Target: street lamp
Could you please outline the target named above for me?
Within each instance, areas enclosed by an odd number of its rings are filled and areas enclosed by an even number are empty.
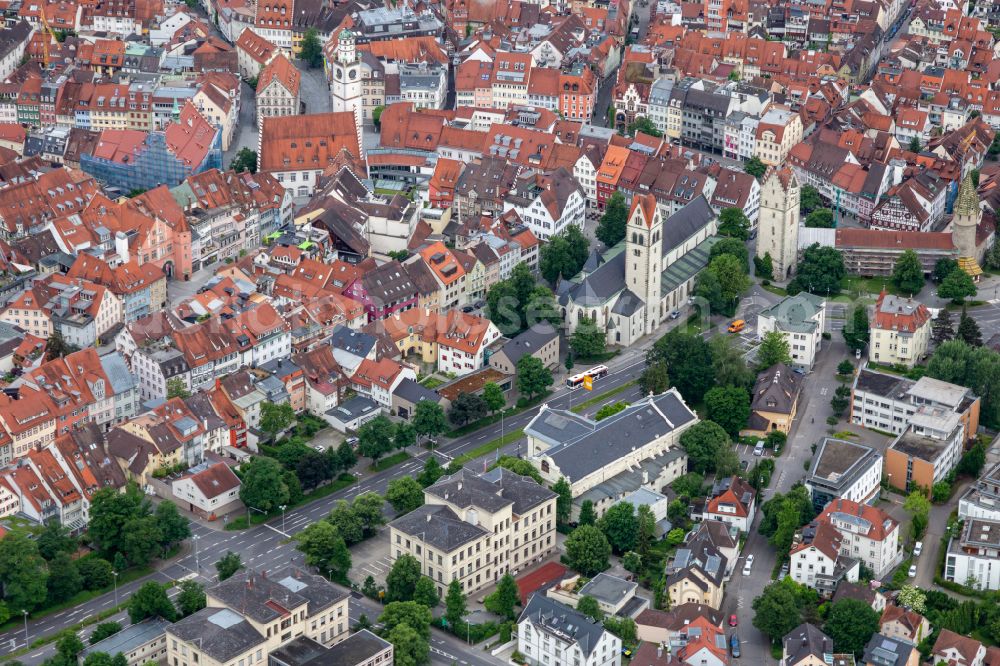
[[[200,574],[200,555],[198,546],[199,536],[198,534],[193,535],[193,539],[195,547],[196,563],[196,569]]]
[[[115,606],[118,607],[117,583],[117,580],[119,573],[114,570],[112,572],[114,584]]]
[[[28,630],[28,626],[27,621],[29,612],[26,610],[22,610],[24,618],[25,643],[27,649],[29,639]]]
[[[285,511],[287,507],[287,505],[282,504],[284,505],[279,505],[279,507],[282,512],[282,532],[285,532]]]

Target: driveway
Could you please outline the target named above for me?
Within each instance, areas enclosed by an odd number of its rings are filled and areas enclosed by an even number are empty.
[[[224,166],[228,168],[232,160],[242,147],[257,151],[258,137],[255,119],[256,110],[255,91],[245,82],[241,82],[240,109],[238,124],[228,151],[224,151],[223,162]]]

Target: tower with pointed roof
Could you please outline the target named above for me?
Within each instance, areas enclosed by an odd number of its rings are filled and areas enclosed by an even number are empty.
[[[335,61],[329,64],[330,87],[333,111],[338,112],[349,111],[355,115],[356,125],[360,127],[361,123],[363,101],[362,94],[362,86],[363,80],[361,59],[358,54],[355,34],[346,28],[338,36],[336,56]]]
[[[960,186],[954,209],[954,216],[952,222],[952,232],[953,242],[958,252],[958,261],[961,268],[975,279],[979,279],[983,272],[978,262],[976,237],[977,229],[981,219],[982,213],[978,194],[972,180],[971,174],[965,176]]]
[[[784,280],[791,276],[794,269],[797,255],[800,208],[799,200],[800,186],[793,172],[787,167],[768,170],[761,191],[761,200],[759,212],[759,230],[756,248],[756,255],[762,258],[769,253],[772,261],[774,280]]]
[[[662,306],[661,301],[662,249],[662,223],[663,217],[655,198],[652,194],[634,196],[626,228],[626,287],[645,303],[645,333],[650,333],[655,329],[663,314],[659,311]]]

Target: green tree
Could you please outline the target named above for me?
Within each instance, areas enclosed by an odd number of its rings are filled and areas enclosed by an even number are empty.
[[[287,470],[292,470],[296,469],[298,465],[310,452],[315,452],[304,441],[295,438],[282,444],[275,454],[275,459]]]
[[[973,347],[979,347],[983,345],[983,341],[982,334],[978,325],[974,319],[968,315],[965,307],[963,307],[956,336],[960,340]]]
[[[971,277],[964,271],[960,268],[954,268],[944,279],[938,287],[938,297],[951,299],[953,303],[963,303],[965,299],[977,295],[977,288]]]
[[[445,611],[444,616],[450,625],[455,626],[461,622],[467,611],[467,602],[465,594],[463,592],[461,582],[456,579],[449,584],[445,599]]]
[[[120,623],[113,621],[108,621],[99,624],[96,626],[89,639],[90,645],[94,645],[104,639],[121,631],[122,627]]]
[[[607,404],[602,406],[596,413],[594,418],[597,422],[616,414],[624,410],[629,406],[628,403],[621,401]]]
[[[0,584],[7,607],[18,612],[23,609],[30,611],[41,605],[46,600],[48,575],[44,559],[39,555],[37,544],[23,533],[11,531],[0,540]]]
[[[504,408],[506,404],[506,398],[502,390],[499,385],[493,382],[488,382],[483,386],[482,398],[485,403],[487,409],[492,413]]]
[[[337,447],[336,452],[332,447],[326,451],[333,462],[334,469],[339,470],[349,470],[357,463],[357,456],[352,447],[346,440]]]
[[[739,208],[732,207],[724,209],[720,212],[718,226],[718,235],[735,238],[744,241],[748,239],[749,235],[750,222],[743,210]]]
[[[231,577],[238,571],[243,568],[243,564],[240,555],[230,550],[214,564],[217,571],[219,582],[223,581]]]
[[[661,361],[665,363],[675,386],[689,404],[702,402],[705,392],[715,383],[712,368],[711,349],[706,341],[700,336],[683,332],[678,328],[674,328],[657,340],[647,354],[647,364],[652,365]]]
[[[671,523],[675,525],[680,525],[687,526],[689,522],[690,512],[690,505],[684,500],[679,498],[672,501],[668,506],[667,516]]]
[[[946,480],[941,480],[943,481],[936,482],[932,485],[931,492],[933,502],[940,504],[948,501],[951,495],[952,487],[950,483]]]
[[[759,180],[763,177],[767,170],[767,166],[758,157],[754,156],[744,164],[744,171]]]
[[[236,172],[248,172],[255,175],[257,169],[257,152],[250,148],[244,147],[239,150],[230,163],[230,169]],[[168,384],[168,398],[169,396],[169,382]]]
[[[955,338],[955,332],[950,311],[946,308],[940,308],[938,314],[932,321],[932,328],[931,337],[936,347],[946,342]]]
[[[386,601],[412,601],[417,583],[421,577],[421,565],[419,560],[414,556],[407,554],[397,558],[386,577]]]
[[[72,554],[77,548],[77,541],[63,525],[55,518],[45,523],[43,529],[36,539],[38,552],[46,561],[50,561],[59,554]]]
[[[847,376],[853,374],[854,366],[849,359],[845,359],[839,363],[837,367],[837,374],[843,376]]]
[[[586,261],[589,250],[589,244],[578,227],[570,225],[566,230],[550,237],[549,242],[542,246],[539,259],[539,272],[550,284],[554,285],[561,279],[567,279],[577,275]]]
[[[595,358],[605,353],[606,349],[606,333],[596,325],[594,319],[582,315],[569,341],[570,346],[574,353],[575,357],[583,359]]]
[[[519,299],[514,285],[511,280],[501,280],[492,285],[487,293],[486,299],[487,303],[486,310],[490,319],[499,329],[503,335],[512,337],[521,331],[522,325],[522,308],[523,304]]]
[[[802,606],[799,599],[791,587],[780,582],[768,584],[759,596],[753,600],[752,607],[755,614],[752,622],[755,627],[771,639],[772,643],[777,642],[801,623]]]
[[[361,455],[371,458],[374,464],[382,456],[392,451],[394,447],[393,439],[395,432],[395,426],[386,416],[378,416],[362,425],[358,430],[358,450]]]
[[[161,544],[165,550],[191,537],[191,532],[189,520],[179,513],[177,506],[171,502],[160,502],[154,512],[155,522],[162,534]]]
[[[795,533],[801,525],[800,520],[800,514],[794,504],[786,502],[780,509],[777,518],[777,527],[775,532],[771,536],[769,540],[772,546],[780,553],[785,553],[790,547]]]
[[[403,623],[397,625],[387,632],[388,641],[393,644],[394,663],[398,666],[424,666],[430,662],[429,643],[428,639],[422,637],[408,624]]]
[[[351,556],[344,538],[330,522],[324,520],[311,524],[293,537],[297,544],[297,549],[304,554],[306,564],[317,567],[322,573],[331,573],[331,577],[340,581],[346,581],[347,574],[351,566]]]
[[[513,620],[516,616],[515,609],[519,602],[519,595],[517,585],[513,577],[509,574],[505,574],[499,581],[494,592],[484,599],[484,605],[489,611],[509,620]]]
[[[789,293],[796,293],[803,290],[819,295],[826,295],[833,296],[839,294],[841,282],[846,274],[842,253],[834,247],[822,247],[816,243],[805,249],[797,268],[796,276],[789,285]]]
[[[844,598],[833,603],[830,607],[823,630],[833,641],[835,651],[846,653],[854,653],[856,657],[860,657],[868,641],[879,629],[879,622],[880,616],[867,602],[852,598]]]
[[[912,585],[904,585],[900,590],[897,596],[897,604],[914,612],[922,614],[926,613],[926,595],[918,588]]]
[[[705,402],[708,419],[717,422],[731,437],[737,437],[741,429],[746,426],[750,413],[750,398],[745,388],[739,387],[716,387],[705,393]]]
[[[289,489],[283,478],[283,472],[281,464],[275,459],[264,456],[257,456],[242,465],[241,470],[243,476],[240,491],[240,498],[246,505],[267,513],[274,511],[280,505],[287,505],[289,500]]]
[[[595,526],[587,525],[578,527],[569,534],[564,545],[567,564],[585,576],[593,576],[608,568],[611,551],[611,547],[603,532]]]
[[[911,139],[908,145],[908,150],[911,152],[920,154],[921,150],[921,143],[918,137],[914,135]]]
[[[823,202],[817,189],[810,185],[805,185],[800,190],[800,211],[802,215],[807,215],[812,211],[822,206]]]
[[[667,370],[667,366],[665,362],[659,362],[649,365],[647,365],[637,380],[638,386],[644,395],[652,394],[657,395],[664,392],[670,388],[670,382]]]
[[[408,513],[423,505],[424,501],[423,489],[419,482],[410,476],[403,476],[393,480],[388,484],[385,496],[387,500],[399,514]]]
[[[710,261],[707,271],[716,277],[719,283],[721,296],[725,303],[725,311],[732,312],[740,295],[749,288],[751,283],[745,264],[741,262],[739,258],[731,254],[721,254]]]
[[[552,385],[553,381],[551,371],[545,367],[541,360],[531,355],[524,355],[518,362],[516,368],[517,387],[519,392],[530,399],[545,392],[548,387]]]
[[[47,594],[50,601],[56,603],[62,602],[71,598],[83,588],[83,579],[71,558],[67,553],[59,553],[48,564]]]
[[[592,526],[596,525],[597,519],[596,512],[592,501],[588,499],[583,501],[580,508],[578,526]]]
[[[424,400],[417,404],[413,415],[413,424],[418,434],[425,437],[432,438],[439,436],[447,430],[448,426],[444,411],[440,404],[433,402]]]
[[[87,655],[83,662],[83,666],[114,666],[114,664],[111,656],[103,652],[94,652]],[[55,666],[55,664],[50,665]]]
[[[656,127],[650,119],[644,116],[638,116],[628,127],[628,133],[633,136],[639,132],[658,138],[663,136],[663,133],[658,129]]]
[[[57,637],[55,644],[57,654],[61,659],[63,664],[75,664],[79,653],[84,649],[85,645],[73,629],[67,629],[60,632]]]
[[[380,586],[377,585],[372,575],[368,575],[363,582],[361,589],[362,594],[371,598],[378,598],[378,595]]]
[[[564,524],[568,524],[570,518],[572,507],[572,496],[571,487],[565,478],[561,477],[551,488],[556,494],[556,517],[557,523]]]
[[[691,498],[700,497],[705,495],[704,488],[704,476],[697,472],[688,472],[675,480],[671,485],[676,494],[679,496]]]
[[[934,378],[968,387],[975,393],[983,398],[980,413],[981,422],[991,428],[1000,427],[1000,354],[986,347],[971,347],[961,340],[954,340],[940,345],[928,363],[926,374]]]
[[[276,404],[265,400],[261,405],[261,410],[259,426],[262,431],[268,434],[271,440],[279,433],[290,427],[295,419],[295,414],[293,409],[289,403]]]
[[[648,505],[643,504],[639,506],[636,512],[637,529],[636,544],[637,550],[641,557],[646,558],[648,555],[656,537],[656,520],[652,511]]]
[[[155,582],[151,581],[142,585],[132,596],[129,602],[128,609],[130,621],[134,624],[149,617],[159,617],[171,622],[176,620],[176,611],[167,594],[165,586]]]
[[[805,227],[816,228],[834,228],[834,218],[832,210],[825,208],[819,208],[810,213],[806,218],[805,223]]]
[[[501,455],[494,466],[503,468],[521,476],[531,477],[537,483],[544,484],[544,480],[535,466],[527,460],[511,456],[507,456]]]
[[[177,597],[177,604],[182,618],[193,614],[206,607],[207,603],[206,595],[204,587],[200,584],[193,580],[189,580],[180,582],[180,591]]]
[[[598,526],[604,534],[615,553],[621,554],[635,549],[638,535],[638,521],[635,515],[634,506],[626,502],[621,502],[612,506],[598,522]]]
[[[90,590],[97,590],[105,588],[111,585],[113,581],[112,566],[108,561],[101,558],[92,556],[79,559],[75,564],[82,577],[85,589]]]
[[[552,326],[560,326],[562,322],[562,316],[554,295],[551,289],[543,285],[538,285],[531,292],[523,309],[524,328],[529,328],[541,324],[548,324]]]
[[[720,425],[710,420],[705,420],[697,423],[683,432],[680,438],[680,445],[688,453],[688,465],[690,469],[699,473],[714,471],[719,453],[723,448],[729,448],[731,444],[727,433]]]
[[[576,607],[577,611],[591,618],[596,622],[603,622],[605,615],[598,602],[594,597],[587,595],[583,595],[579,600]]]
[[[853,309],[850,317],[842,331],[847,347],[851,351],[863,350],[868,343],[870,335],[867,307],[863,304],[859,303]]]
[[[642,557],[637,552],[631,551],[623,556],[621,561],[623,568],[632,573],[639,573],[642,569]]]
[[[294,472],[302,487],[313,490],[323,482],[333,478],[333,457],[327,454],[320,453],[314,450],[309,450],[298,462],[295,467]]]
[[[736,344],[732,336],[719,335],[712,338],[709,342],[713,373],[718,386],[726,386],[747,388],[752,387],[755,381],[755,373],[748,366],[743,352]]]
[[[385,521],[382,511],[385,502],[382,496],[374,492],[367,492],[356,497],[351,504],[351,509],[360,521],[365,539],[374,536]]]
[[[308,64],[310,69],[315,69],[321,67],[323,63],[323,47],[316,29],[309,27],[305,32],[300,45],[301,49],[299,54],[299,58]]]
[[[986,462],[985,452],[985,448],[982,443],[977,441],[961,458],[956,468],[956,474],[976,478],[979,476]]]
[[[134,484],[130,484],[122,493],[113,488],[103,488],[96,492],[91,499],[90,518],[88,526],[88,536],[92,545],[101,553],[111,556],[121,547],[124,527],[129,520],[150,515],[151,511],[150,504]]]
[[[374,126],[378,129],[380,129],[380,124],[381,116],[385,109],[385,105],[380,105],[375,107],[372,111],[372,118]]]
[[[595,236],[608,247],[612,247],[625,238],[629,211],[624,197],[619,191],[615,191],[606,201],[605,210],[596,229]]]
[[[834,416],[840,418],[848,408],[850,403],[850,399],[851,389],[844,385],[839,385],[835,391],[834,395],[831,399],[831,406]]]
[[[755,275],[762,280],[769,280],[773,279],[773,260],[769,252],[765,252],[763,256],[754,256],[754,263]]]
[[[709,258],[710,262],[718,256],[727,255],[731,255],[737,259],[743,268],[743,274],[749,270],[749,253],[745,243],[737,238],[730,237],[726,237],[718,240],[711,248]]]
[[[444,470],[436,458],[431,454],[428,458],[420,475],[417,476],[417,482],[423,487],[429,487],[438,481],[444,474]]]
[[[440,597],[433,581],[426,576],[422,576],[417,582],[414,588],[413,601],[428,607],[429,608],[435,608],[440,602]]]
[[[694,292],[695,297],[704,300],[708,305],[711,312],[729,314],[732,309],[732,303],[724,296],[722,284],[717,274],[707,269],[700,272],[696,277]]]
[[[922,290],[925,282],[922,264],[917,254],[912,250],[906,250],[900,255],[895,264],[892,276],[892,282],[901,293],[915,295]]]
[[[932,280],[936,283],[940,284],[949,274],[957,268],[959,268],[957,261],[950,258],[941,258],[935,263],[935,267],[932,273]]]
[[[417,435],[415,427],[411,424],[403,422],[395,424],[393,439],[393,444],[396,449],[404,449],[415,444],[417,440]]]
[[[481,396],[471,393],[462,392],[458,395],[452,403],[448,416],[449,420],[453,423],[460,426],[483,418],[487,412],[487,407],[485,402]]]
[[[413,601],[395,601],[387,603],[378,620],[389,633],[397,627],[403,625],[409,626],[425,641],[430,639],[430,626],[432,619],[431,609]]]

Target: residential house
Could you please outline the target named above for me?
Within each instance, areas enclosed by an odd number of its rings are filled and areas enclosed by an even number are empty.
[[[890,638],[877,633],[873,635],[865,647],[860,664],[867,666],[918,666],[921,662],[921,655],[916,645],[908,641]]]
[[[782,640],[782,653],[781,666],[818,666],[833,665],[833,641],[812,623],[803,623],[784,636]]]
[[[781,334],[788,344],[793,364],[802,368],[812,369],[822,342],[822,334],[825,330],[825,299],[806,292],[802,292],[794,296],[787,297],[776,305],[764,310],[758,315],[757,326],[758,339],[762,339],[769,332],[776,331]]]
[[[504,200],[503,211],[515,210],[521,219],[537,238],[547,241],[551,236],[561,233],[570,225],[583,229],[586,210],[586,194],[569,170],[560,167],[549,173],[527,173],[516,180],[514,187]]]
[[[903,559],[899,535],[899,523],[884,512],[875,507],[843,499],[838,499],[829,503],[816,519],[816,523],[827,523],[835,528],[842,535],[840,552],[863,562],[872,572],[875,579],[881,579]]]
[[[921,303],[887,294],[883,289],[876,303],[873,319],[870,328],[870,345],[869,356],[876,362],[888,365],[902,365],[911,367],[923,358],[928,351],[931,329],[931,316],[929,310]]]
[[[795,582],[817,590],[822,596],[830,598],[843,581],[857,582],[860,571],[860,560],[843,552],[843,534],[828,522],[814,521],[798,530],[794,536],[790,552],[789,574]]]
[[[283,54],[280,54],[265,66],[258,77],[256,93],[256,110],[258,127],[262,126],[264,118],[298,115],[300,110],[300,95],[301,73]]]
[[[545,367],[552,369],[558,365],[559,359],[559,332],[547,322],[540,322],[520,333],[506,342],[490,355],[490,366],[506,374],[511,375],[515,374],[519,361],[526,356],[532,356],[539,359]]]
[[[220,517],[244,508],[239,498],[241,484],[239,479],[225,462],[205,462],[190,469],[171,483],[173,499],[185,509],[208,521],[216,520]]]
[[[916,645],[931,633],[931,625],[925,617],[914,611],[895,605],[887,605],[882,614],[879,621],[880,628],[879,633],[887,638],[903,640]]]
[[[817,446],[809,471],[804,483],[812,498],[814,508],[818,512],[835,499],[845,499],[861,504],[873,503],[880,497],[883,466],[883,456],[874,448],[861,443],[826,436]]]
[[[932,663],[943,662],[957,666],[983,666],[986,653],[986,648],[978,641],[970,637],[962,636],[948,629],[942,629],[931,651],[931,659]]]
[[[751,414],[746,428],[741,431],[741,435],[765,437],[769,432],[779,432],[788,433],[795,418],[801,389],[801,377],[785,364],[779,363],[760,372],[755,382],[751,400]]]
[[[739,476],[733,476],[716,482],[712,489],[711,495],[706,502],[703,516],[707,520],[717,520],[736,527],[740,532],[747,533],[754,520],[756,509],[756,492],[752,486]]]
[[[1000,522],[971,517],[963,523],[959,533],[950,537],[945,562],[944,579],[979,590],[1000,590],[1000,571],[996,569],[998,549],[1000,551]]]

